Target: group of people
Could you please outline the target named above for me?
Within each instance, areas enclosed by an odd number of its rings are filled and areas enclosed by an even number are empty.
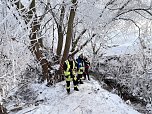
[[[90,63],[87,58],[88,57],[83,56],[83,54],[80,54],[76,60],[70,55],[69,55],[67,60],[64,63],[63,67],[64,73],[66,80],[66,88],[68,95],[70,92],[70,81],[73,81],[74,89],[75,91],[79,91],[78,86],[78,84],[83,84],[83,81],[81,80],[88,78],[89,81],[90,79],[88,71],[90,64]]]

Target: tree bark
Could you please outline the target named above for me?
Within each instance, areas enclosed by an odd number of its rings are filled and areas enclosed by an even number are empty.
[[[42,72],[43,76],[42,79],[44,80],[48,79],[46,80],[49,81],[49,75],[48,70],[49,72],[48,67],[49,69],[49,64],[45,57],[43,56],[41,51],[40,48],[43,48],[43,44],[42,39],[38,39],[37,36],[37,32],[38,32],[40,28],[40,24],[38,22],[36,13],[35,4],[35,0],[32,0],[32,2],[30,6],[30,12],[29,10],[28,15],[29,19],[33,18],[31,17],[34,16],[34,18],[33,22],[31,26],[32,27],[32,31],[30,35],[31,44],[32,48],[32,53],[33,51],[36,56],[36,58],[40,63],[42,68]]]
[[[73,23],[74,21],[76,8],[77,4],[77,0],[72,0],[73,6],[71,6],[70,14],[69,18],[68,23],[67,33],[65,46],[63,55],[62,59],[61,64],[63,64],[65,60],[66,60],[69,53],[71,42],[73,31]]]
[[[63,21],[65,12],[65,7],[63,6],[62,5],[60,17],[60,21],[57,25],[58,31],[58,39],[57,52],[56,52],[58,57],[62,56],[61,55],[63,44],[63,36],[64,32],[63,34],[63,27],[62,29],[63,25]],[[64,3],[64,2],[63,1],[63,3]]]
[[[37,40],[37,36],[36,35],[39,28],[38,26],[34,26],[38,23],[37,22],[36,20],[33,24],[32,29],[32,33],[30,35],[32,49],[32,53],[33,51],[36,56],[36,59],[40,62],[42,69],[43,76],[42,79],[45,80],[45,79],[49,80],[48,73],[49,64],[47,60],[46,60],[42,54],[41,50],[40,52],[40,47],[41,47],[39,42]]]
[[[29,10],[27,14],[27,16],[24,16],[23,14],[24,21],[25,19],[25,23],[28,23],[33,17],[33,21],[31,25],[32,30],[29,37],[31,41],[30,40],[31,44],[31,52],[35,54],[37,60],[39,61],[42,68],[42,72],[43,76],[42,78],[43,80],[47,79],[48,82],[49,78],[48,73],[49,64],[48,62],[42,54],[41,50],[39,49],[42,48],[43,48],[43,43],[42,39],[38,39],[37,36],[37,34],[40,28],[40,23],[39,25],[36,13],[35,4],[35,0],[32,0],[31,4],[30,5]],[[22,8],[24,12],[25,9],[23,9],[24,7],[21,3],[20,0],[19,1],[15,3],[18,9]]]

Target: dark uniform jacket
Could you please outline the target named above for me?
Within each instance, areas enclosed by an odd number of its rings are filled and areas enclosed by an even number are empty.
[[[72,76],[73,65],[73,61],[69,61],[68,59],[70,66],[70,67],[69,71]],[[67,70],[67,66],[66,62],[64,62],[63,69],[65,72]],[[75,66],[76,68],[76,62],[74,60]]]

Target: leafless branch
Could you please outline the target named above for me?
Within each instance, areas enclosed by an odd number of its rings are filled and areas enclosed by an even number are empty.
[[[102,16],[104,12],[106,8],[107,10],[107,7],[115,2],[117,0],[110,0],[105,6],[102,12],[101,11],[101,15],[98,17],[102,17]]]
[[[144,48],[145,50],[145,46],[141,37],[141,29],[140,28],[134,20],[127,18],[118,18],[126,21],[129,21],[133,23],[138,29],[138,38],[140,42],[140,44],[143,50]]]
[[[91,38],[87,40],[86,41],[85,43],[80,46],[80,48],[77,48],[73,53],[72,51],[72,55],[74,55],[86,46],[92,39],[92,38],[96,36],[96,34],[93,34]]]
[[[152,20],[152,19],[145,16],[139,12],[137,11],[135,11],[135,12],[146,19],[151,20]]]
[[[124,9],[132,0],[128,0],[121,8],[118,9],[120,10]]]
[[[84,33],[85,33],[87,29],[84,29],[80,34],[72,43],[72,47],[71,51],[74,51],[76,46],[78,42],[81,38]]]

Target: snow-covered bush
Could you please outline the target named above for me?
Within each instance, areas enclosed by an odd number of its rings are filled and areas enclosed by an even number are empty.
[[[0,26],[0,81],[1,79],[0,88],[0,95],[2,96],[2,100],[4,100],[5,102],[6,98],[8,98],[10,94],[18,89],[19,85],[25,78],[24,79],[21,75],[25,72],[29,65],[33,66],[35,61],[33,55],[32,55],[30,50],[29,47],[30,40],[29,39],[28,25],[25,27],[23,22],[16,11],[13,6],[12,6],[6,1],[1,1],[0,4],[0,21],[1,19]],[[35,76],[36,75],[32,76],[35,77]]]
[[[151,70],[152,68],[150,64],[151,64],[151,62],[152,58],[146,58],[147,61],[149,61],[149,64],[147,64],[147,71],[144,71],[143,67],[142,66],[142,58],[138,55],[124,55],[120,56],[112,56],[101,58],[103,59],[102,61],[104,62],[100,63],[99,63],[98,67],[99,71],[103,73],[105,77],[107,77],[115,79],[122,85],[124,85],[128,87],[130,93],[134,96],[136,96],[145,101],[148,103],[151,103],[152,89],[152,75]]]

